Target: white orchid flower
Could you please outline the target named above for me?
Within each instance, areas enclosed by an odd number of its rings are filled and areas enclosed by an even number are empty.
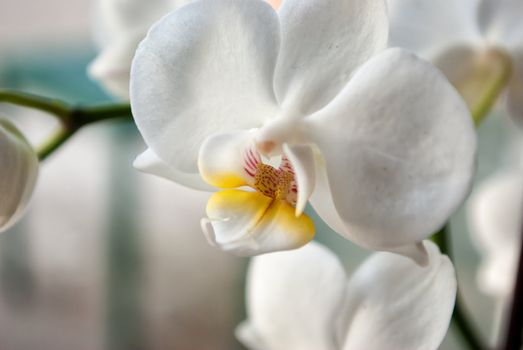
[[[420,242],[439,228],[460,204],[468,191],[474,167],[475,133],[466,105],[444,76],[428,63],[401,49],[386,49],[388,25],[385,2],[380,0],[285,0],[278,12],[260,0],[201,0],[187,5],[163,18],[149,32],[137,51],[131,71],[131,104],[137,125],[149,148],[135,163],[138,168],[194,188],[225,188],[211,197],[202,227],[211,243],[239,255],[251,255],[300,247],[312,239],[314,232],[312,222],[303,212],[309,198],[317,212],[334,230],[364,247],[408,254],[422,262],[426,254]]]
[[[504,299],[510,298],[513,291],[514,282],[517,270],[521,237],[523,201],[523,171],[517,170],[503,172],[488,179],[478,187],[471,197],[468,207],[468,221],[473,240],[482,254],[483,259],[478,276],[478,285],[483,292],[494,297]]]
[[[24,136],[18,130],[12,123],[5,119],[0,119],[0,192],[2,199],[0,202],[0,232],[3,232],[16,223],[23,213],[30,199],[37,179],[39,162],[35,152]]]
[[[513,117],[523,119],[523,22],[520,17],[523,12],[523,1],[516,0],[388,0],[391,19],[391,43],[412,50],[435,63],[447,75],[449,79],[461,92],[473,110],[481,111],[482,105],[495,90],[506,91],[507,108]]]
[[[129,85],[131,64],[138,44],[146,35],[147,31],[153,23],[171,10],[186,3],[191,0],[98,0],[96,4],[94,30],[95,38],[101,52],[88,67],[88,72],[91,77],[102,84],[111,94],[124,99],[129,99]]]
[[[91,77],[102,84],[105,89],[115,96],[125,99],[129,99],[129,86],[131,63],[139,43],[145,37],[149,27],[167,13],[193,0],[98,0],[95,7],[95,14],[94,32],[95,40],[100,48],[100,53],[89,66],[88,72]],[[271,5],[277,8],[281,0],[267,0]]]
[[[431,242],[425,240],[424,244],[429,253],[429,265],[422,268],[409,259],[396,254],[382,252],[371,254],[348,280],[342,265],[334,254],[319,244],[312,242],[300,250],[268,254],[253,258],[248,272],[247,285],[247,309],[248,319],[237,328],[237,338],[251,350],[380,350],[387,349],[420,350],[437,349],[447,332],[455,302],[457,283],[453,263]]]

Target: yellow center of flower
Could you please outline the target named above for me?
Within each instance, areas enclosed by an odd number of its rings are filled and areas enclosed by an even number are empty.
[[[226,189],[215,193],[209,199],[206,210],[207,216],[205,230],[211,243],[220,246],[224,249],[236,251],[240,255],[249,255],[254,253],[297,248],[312,240],[315,232],[313,221],[301,210],[298,214],[296,208],[298,189],[294,168],[286,155],[282,154],[279,166],[275,167],[264,163],[258,147],[248,147],[243,152],[241,160],[236,159],[232,161],[230,169],[217,162],[211,166],[203,167],[202,177],[211,184]],[[263,144],[266,151],[274,147],[271,141]],[[237,188],[249,186],[253,191]]]
[[[254,188],[261,193],[271,198],[281,200],[286,200],[291,190],[291,186],[294,176],[291,172],[280,169],[277,169],[269,165],[258,162],[255,175]]]

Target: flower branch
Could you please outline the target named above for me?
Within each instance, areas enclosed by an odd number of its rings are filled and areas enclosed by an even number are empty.
[[[115,119],[127,119],[132,120],[132,116],[131,109],[129,104],[113,104],[98,106],[75,106],[59,100],[17,91],[5,90],[0,90],[0,103],[8,103],[16,105],[40,110],[51,114],[58,118],[61,123],[61,128],[55,133],[42,145],[37,150],[38,156],[40,160],[45,159],[63,144],[81,128],[86,125],[106,120]]]
[[[48,98],[33,94],[23,92],[8,90],[0,90],[0,102],[13,104],[15,105],[27,107],[40,110],[54,115],[62,120],[68,113],[68,105],[59,100]]]

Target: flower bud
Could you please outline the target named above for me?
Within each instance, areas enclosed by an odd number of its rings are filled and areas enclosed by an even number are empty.
[[[480,49],[461,45],[450,49],[442,56],[436,59],[436,64],[444,73],[461,95],[467,104],[474,118],[476,125],[480,123],[490,110],[497,100],[502,92],[506,90],[511,78],[513,65],[510,55],[500,48],[493,47]]]
[[[34,188],[37,178],[39,161],[35,152],[26,139],[14,125],[8,121],[0,118],[0,194],[1,198],[0,205],[0,232],[4,231],[14,224],[21,216],[28,203]]]

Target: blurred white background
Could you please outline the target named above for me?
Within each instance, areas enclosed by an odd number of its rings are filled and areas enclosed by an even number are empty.
[[[72,41],[89,41],[90,19],[88,15],[90,13],[91,1],[87,0],[47,0],[43,1],[25,0],[0,0],[0,47],[5,49],[7,47],[27,45],[39,45]]]

